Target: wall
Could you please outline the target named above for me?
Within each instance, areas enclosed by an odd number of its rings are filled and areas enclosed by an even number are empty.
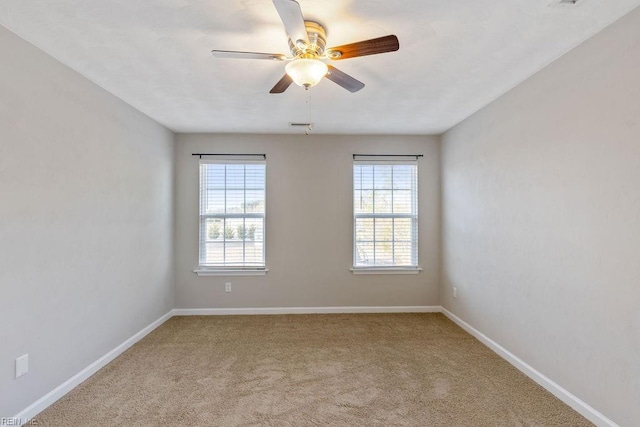
[[[442,158],[443,202],[443,262],[441,298],[444,306],[620,425],[640,424],[640,259],[640,9],[635,10],[562,58],[443,135]],[[452,298],[452,287],[458,287],[459,298]]]
[[[173,155],[173,134],[142,114],[0,26],[0,231],[0,418],[13,416],[171,309],[173,305],[172,231]],[[14,359],[25,353],[29,353],[30,373],[14,380]]]
[[[176,308],[316,307],[355,306],[414,306],[438,304],[439,254],[439,156],[438,138],[433,137],[413,137],[289,135],[180,135],[176,139]],[[198,158],[190,155],[196,152],[223,153],[267,153],[266,244],[266,261],[269,271],[264,277],[199,277],[192,273],[198,262]],[[419,164],[419,264],[425,269],[419,275],[353,275],[349,270],[352,264],[352,157],[353,153],[424,154]],[[224,293],[224,282],[232,282],[232,293]]]

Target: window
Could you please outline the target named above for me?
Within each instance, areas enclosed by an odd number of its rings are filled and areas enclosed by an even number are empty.
[[[379,161],[355,160],[353,169],[354,207],[354,271],[361,269],[418,269],[418,263],[417,161]]]
[[[211,270],[265,270],[265,178],[266,166],[264,161],[200,161],[199,269]]]

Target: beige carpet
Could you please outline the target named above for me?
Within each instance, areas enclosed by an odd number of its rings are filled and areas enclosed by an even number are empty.
[[[311,425],[364,426],[587,426],[589,422],[518,371],[441,314],[340,314],[336,315],[309,315],[174,317],[37,417],[39,425],[64,426],[166,425],[187,426],[303,426]]]

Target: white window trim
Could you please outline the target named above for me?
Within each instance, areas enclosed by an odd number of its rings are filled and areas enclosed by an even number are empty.
[[[231,270],[233,269],[215,268],[198,268],[192,271],[200,277],[207,276],[261,276],[265,275],[269,271],[266,267],[259,269],[239,269]]]
[[[349,269],[355,275],[415,275],[420,273],[423,269],[420,267],[395,267],[391,268],[377,267],[355,267],[355,266]]]

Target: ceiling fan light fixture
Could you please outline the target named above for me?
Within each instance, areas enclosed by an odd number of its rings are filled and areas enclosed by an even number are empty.
[[[286,65],[285,70],[286,72],[297,85],[307,88],[314,86],[319,83],[322,78],[327,74],[328,68],[326,64],[318,59],[308,58],[301,58],[292,61]]]

